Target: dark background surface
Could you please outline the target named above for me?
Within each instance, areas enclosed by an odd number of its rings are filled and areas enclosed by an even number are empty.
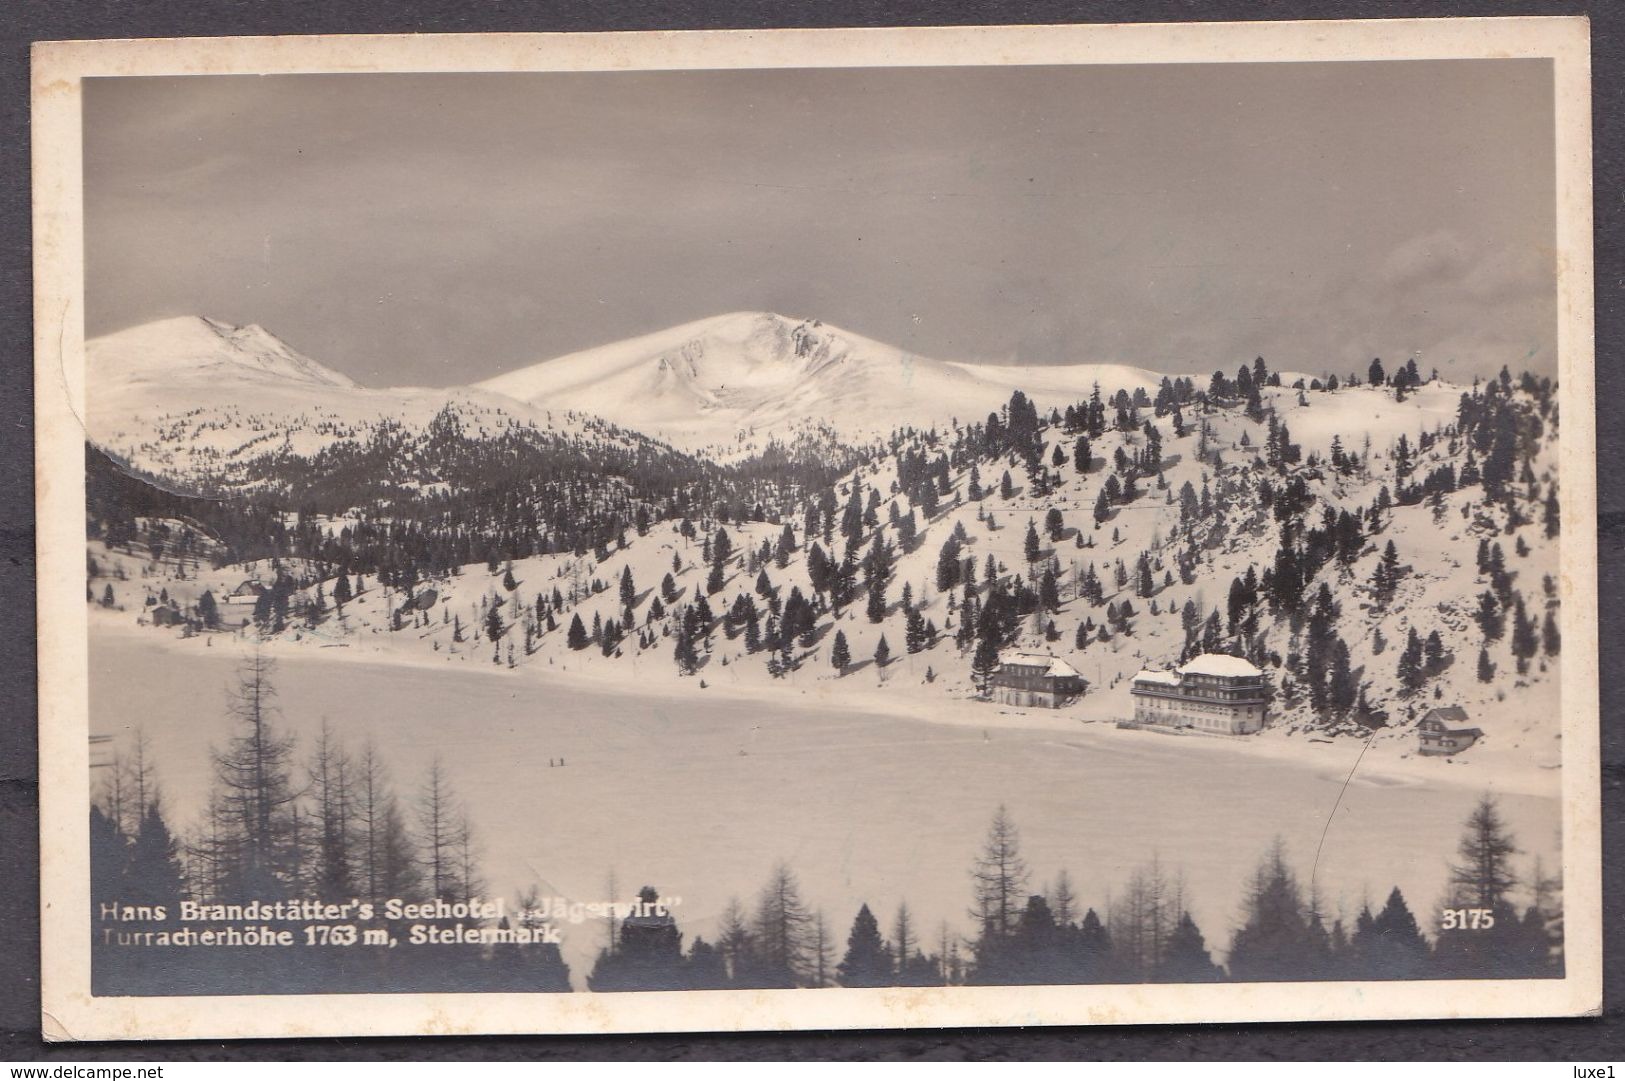
[[[0,1058],[57,1060],[376,1059],[386,1060],[735,1059],[1541,1059],[1595,1062],[1623,1057],[1625,973],[1614,954],[1625,903],[1625,864],[1618,851],[1625,814],[1625,740],[1618,701],[1610,696],[1624,669],[1621,553],[1625,553],[1625,477],[1618,469],[1625,433],[1617,403],[1625,398],[1625,363],[1619,354],[1625,275],[1620,253],[1625,188],[1619,132],[1625,125],[1625,94],[1620,83],[1625,7],[1608,3],[1283,0],[1267,5],[1226,0],[1081,0],[1071,3],[999,0],[926,0],[865,4],[847,0],[624,0],[531,4],[497,0],[353,0],[345,4],[295,0],[27,0],[0,8],[0,608],[8,631],[0,635]],[[29,44],[53,39],[278,34],[618,30],[1092,22],[1478,16],[1586,14],[1592,19],[1599,497],[1599,571],[1606,1009],[1600,1018],[1552,1021],[1081,1028],[732,1035],[329,1040],[44,1046],[39,1039],[38,843],[35,690],[31,276],[29,158]]]

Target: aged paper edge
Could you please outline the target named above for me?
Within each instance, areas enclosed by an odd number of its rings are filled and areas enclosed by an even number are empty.
[[[1565,1016],[1599,1013],[1602,1006],[1593,307],[1589,22],[1573,17],[1196,24],[555,34],[205,38],[36,43],[33,52],[32,90],[35,268],[36,477],[42,874],[42,1029],[48,1041],[416,1034],[586,1033]],[[82,601],[84,475],[83,242],[80,110],[81,79],[102,76],[340,72],[438,72],[1041,64],[1284,62],[1520,57],[1552,59],[1555,79],[1562,524],[1563,863],[1568,974],[1562,980],[734,991],[616,993],[93,998],[89,992],[87,623]]]

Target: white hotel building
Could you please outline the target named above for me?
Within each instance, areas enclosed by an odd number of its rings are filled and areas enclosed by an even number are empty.
[[[1171,671],[1142,670],[1131,681],[1135,723],[1235,735],[1258,732],[1266,723],[1269,694],[1262,671],[1243,658],[1209,652]]]

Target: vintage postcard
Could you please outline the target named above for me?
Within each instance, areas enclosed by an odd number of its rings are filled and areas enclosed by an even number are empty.
[[[406,1033],[536,1033],[1575,1015],[1601,1008],[1588,28],[1582,19],[77,42],[38,45],[34,73],[45,1032],[56,1040]]]

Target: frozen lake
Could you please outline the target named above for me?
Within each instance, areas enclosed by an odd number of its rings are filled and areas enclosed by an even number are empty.
[[[354,749],[370,733],[385,752],[401,795],[410,798],[431,758],[440,755],[476,826],[489,886],[510,896],[534,881],[546,895],[603,900],[612,870],[625,897],[646,883],[684,899],[676,915],[687,937],[714,938],[718,914],[732,895],[750,903],[778,859],[787,861],[843,946],[857,904],[866,900],[886,926],[905,897],[931,950],[943,920],[969,933],[970,867],[997,804],[1005,802],[1020,829],[1036,892],[1065,866],[1083,903],[1101,910],[1134,868],[1155,858],[1185,876],[1191,908],[1218,960],[1235,924],[1245,882],[1265,848],[1279,835],[1304,879],[1358,747],[1306,743],[1298,759],[1247,754],[1222,741],[1168,738],[1081,724],[1077,732],[999,727],[985,731],[881,715],[825,712],[803,702],[763,704],[701,691],[691,682],[669,697],[500,669],[378,663],[298,648],[278,653],[281,723],[299,736],[301,760],[325,715]],[[210,782],[210,747],[227,739],[226,692],[241,647],[224,638],[211,645],[97,629],[91,639],[91,731],[125,738],[140,725],[150,738],[171,823],[190,829]],[[1350,921],[1365,898],[1377,906],[1396,883],[1425,927],[1442,890],[1463,820],[1482,791],[1477,786],[1430,785],[1356,774],[1338,806],[1314,875],[1328,912]],[[1527,867],[1537,853],[1555,870],[1559,851],[1559,803],[1553,799],[1509,793],[1501,801]],[[564,946],[578,986],[603,938],[603,927],[581,926]]]

